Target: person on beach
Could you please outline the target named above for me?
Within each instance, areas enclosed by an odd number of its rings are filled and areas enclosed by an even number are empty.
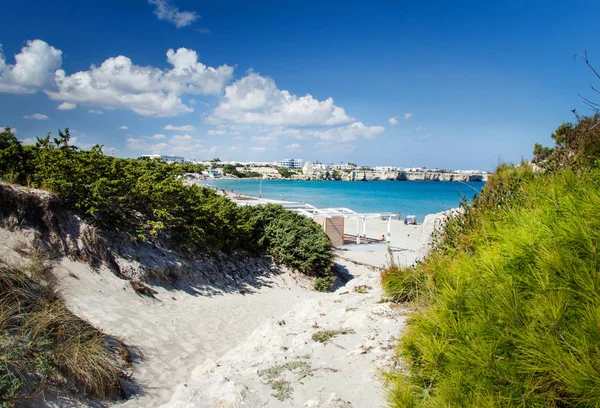
[[[381,241],[385,241],[386,239],[384,234],[382,234]]]

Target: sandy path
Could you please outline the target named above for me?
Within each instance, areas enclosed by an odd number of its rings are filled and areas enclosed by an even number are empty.
[[[264,287],[252,294],[243,295],[238,293],[209,296],[198,296],[186,292],[153,286],[156,291],[156,300],[138,296],[131,288],[128,282],[118,278],[108,271],[95,272],[84,264],[63,260],[56,271],[61,280],[61,290],[71,311],[89,321],[95,326],[140,349],[143,359],[135,364],[134,380],[142,387],[142,395],[120,404],[126,407],[146,407],[157,406],[169,399],[175,385],[187,379],[193,368],[206,360],[220,357],[235,346],[266,320],[282,315],[299,302],[320,294],[303,290],[281,276],[276,278],[272,287]]]
[[[385,395],[380,378],[380,369],[394,365],[394,342],[405,323],[405,312],[387,303],[380,303],[379,273],[340,259],[339,264],[356,277],[335,293],[303,301],[279,319],[270,319],[253,332],[247,339],[220,359],[209,361],[199,366],[185,383],[179,385],[169,403],[163,408],[222,407],[381,407],[385,405]],[[351,329],[349,333],[339,335],[324,343],[316,342],[312,336],[321,330]]]
[[[375,408],[387,405],[380,372],[396,364],[394,346],[406,323],[408,311],[389,303],[381,303],[380,268],[386,263],[387,249],[384,243],[348,245],[338,252],[337,266],[353,279],[334,293],[300,302],[281,318],[269,319],[240,344],[219,359],[207,361],[196,368],[188,380],[177,386],[171,400],[162,408],[223,407],[354,407]],[[411,265],[427,248],[433,226],[442,215],[429,216],[422,225],[407,226],[398,222],[392,226],[391,245],[395,262],[401,265]],[[368,224],[367,237],[375,237],[387,232],[387,223],[377,220]],[[343,330],[344,332],[323,343],[315,340],[314,335],[324,330]]]

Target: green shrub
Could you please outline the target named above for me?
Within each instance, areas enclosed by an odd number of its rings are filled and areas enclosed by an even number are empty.
[[[384,275],[384,286],[390,296],[401,301],[420,299],[421,309],[412,316],[408,331],[401,340],[398,350],[408,364],[410,374],[394,373],[390,376],[390,403],[394,406],[462,406],[466,407],[495,406],[600,406],[600,261],[597,248],[600,244],[600,171],[594,169],[558,170],[552,173],[534,173],[524,165],[517,167],[501,167],[464,215],[452,219],[439,237],[437,250],[422,264],[413,269],[397,269]]]
[[[316,278],[314,285],[314,287],[315,291],[322,292],[329,292],[333,283],[335,277],[331,276],[326,276],[324,277],[320,277]]]
[[[201,170],[198,166],[175,163],[170,164],[157,160],[120,159],[104,155],[101,146],[95,146],[87,152],[70,145],[69,130],[59,131],[58,138],[39,138],[35,146],[24,148],[8,130],[0,134],[0,179],[10,173],[14,182],[28,181],[33,187],[47,189],[57,193],[64,206],[105,231],[115,233],[125,232],[142,241],[156,242],[176,250],[192,254],[200,252],[221,251],[225,252],[248,251],[258,255],[268,253],[275,261],[304,273],[317,276],[330,267],[332,262],[331,244],[325,233],[310,219],[277,206],[238,207],[230,200],[217,194],[212,190],[194,185],[186,186],[178,179],[187,172]],[[226,165],[226,170],[233,174],[236,166]]]

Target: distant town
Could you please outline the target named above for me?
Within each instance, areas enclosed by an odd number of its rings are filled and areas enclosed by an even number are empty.
[[[351,162],[345,163],[326,163],[314,162],[293,158],[270,162],[222,161],[218,158],[202,161],[190,161],[181,156],[161,155],[142,155],[141,159],[158,159],[171,163],[185,163],[202,165],[206,169],[201,173],[201,178],[251,178],[274,179],[310,180],[368,181],[375,180],[442,181],[487,181],[488,172],[483,170],[451,170],[435,168],[413,167],[408,168],[393,166],[362,166]]]

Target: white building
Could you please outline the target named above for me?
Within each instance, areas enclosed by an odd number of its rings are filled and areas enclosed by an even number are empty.
[[[181,163],[185,163],[186,161],[184,157],[179,156],[163,155],[154,154],[150,155],[143,155],[139,158],[151,159],[149,160],[155,159],[159,159],[168,163],[172,163],[174,162]]]
[[[278,161],[277,166],[286,168],[291,169],[302,169],[304,165],[304,160],[300,159],[287,159],[286,157],[286,159]]]

